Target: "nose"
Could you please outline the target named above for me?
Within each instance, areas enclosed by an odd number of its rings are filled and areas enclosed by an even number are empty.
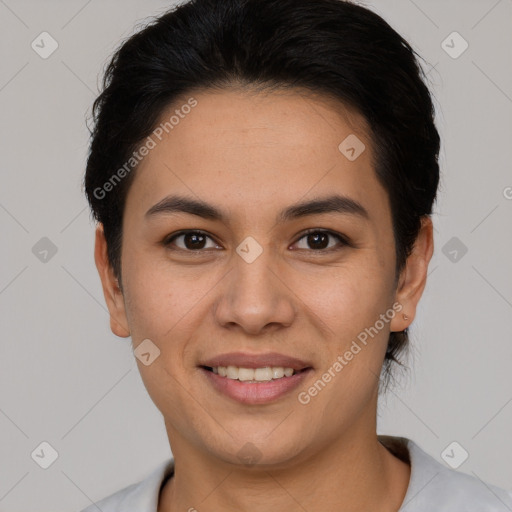
[[[215,304],[215,318],[220,326],[234,330],[239,329],[248,334],[255,335],[290,326],[293,322],[297,309],[295,305],[296,297],[279,272],[270,250],[266,248],[257,259],[249,263],[241,257],[234,255],[232,271],[227,274],[220,290],[220,294]]]

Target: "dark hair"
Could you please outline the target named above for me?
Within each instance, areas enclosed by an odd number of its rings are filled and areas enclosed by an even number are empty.
[[[332,97],[363,115],[369,125],[376,175],[389,195],[396,251],[396,283],[418,235],[422,217],[431,215],[439,180],[438,158],[440,139],[434,123],[434,109],[429,91],[423,80],[426,76],[416,59],[417,54],[406,41],[379,16],[366,8],[344,0],[191,0],[158,17],[139,32],[128,38],[114,54],[105,72],[102,91],[94,103],[92,112],[94,121],[84,183],[87,197],[95,219],[103,225],[108,248],[108,259],[121,286],[122,219],[126,195],[134,176],[136,165],[126,173],[126,164],[143,140],[151,134],[165,109],[192,91],[235,86],[265,88],[295,88]],[[392,362],[402,365],[398,358],[408,345],[408,335],[406,331],[390,333],[383,369],[387,388]],[[125,173],[119,172],[124,164]]]

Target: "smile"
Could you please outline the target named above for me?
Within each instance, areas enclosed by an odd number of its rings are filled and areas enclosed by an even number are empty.
[[[210,387],[221,396],[246,405],[257,405],[270,404],[291,395],[292,391],[300,387],[314,369],[310,367],[299,370],[295,370],[288,367],[274,367],[248,368],[231,366],[209,367],[201,366],[200,370]],[[225,370],[226,376],[221,375]]]
[[[210,368],[212,372],[226,378],[251,383],[262,382],[266,382],[292,376],[295,372],[294,368],[286,367],[273,367],[249,368],[238,367],[230,365],[231,366],[221,366]]]

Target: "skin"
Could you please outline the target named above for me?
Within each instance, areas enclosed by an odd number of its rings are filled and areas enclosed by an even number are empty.
[[[144,384],[163,417],[175,462],[175,474],[161,490],[158,512],[197,510],[297,511],[344,510],[398,511],[410,479],[410,467],[377,442],[376,423],[378,380],[390,331],[403,331],[412,321],[423,290],[433,249],[432,222],[425,218],[413,251],[399,279],[395,281],[395,251],[389,200],[374,172],[370,139],[364,118],[334,100],[297,91],[257,93],[235,88],[194,93],[198,105],[148,154],[138,168],[127,198],[123,221],[122,290],[107,260],[106,245],[101,223],[96,230],[95,259],[110,313],[112,332],[121,337],[131,336],[134,348],[147,337],[159,348],[160,356],[147,367],[136,359]],[[215,391],[196,365],[207,358],[231,351],[258,353],[275,351],[303,359],[313,367],[303,386],[272,403],[257,405],[241,404]],[[404,307],[306,406],[298,402],[297,393],[307,389],[347,350],[360,332],[371,325],[397,301]],[[360,202],[369,213],[368,221],[351,214],[321,213],[276,224],[276,214],[293,203],[339,193]],[[146,211],[170,193],[206,201],[225,212],[226,223],[180,212],[145,218]],[[162,243],[169,235],[185,229],[199,229],[209,234],[202,251],[188,249],[182,236],[167,248]],[[343,245],[331,235],[328,249],[316,249],[302,232],[313,227],[348,236],[352,245]],[[355,161],[349,161],[337,147],[349,134],[355,134],[367,147]],[[247,236],[253,236],[264,252],[250,265],[234,251]],[[261,452],[258,465],[244,466],[236,454],[249,441]],[[161,119],[168,119],[178,102]]]

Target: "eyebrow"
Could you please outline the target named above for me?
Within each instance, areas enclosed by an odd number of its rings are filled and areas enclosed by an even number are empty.
[[[362,204],[346,196],[336,194],[328,196],[298,203],[291,206],[285,209],[278,214],[276,221],[281,223],[299,218],[317,214],[329,213],[346,214],[360,217],[365,220],[369,220],[369,213]],[[184,213],[195,215],[207,219],[219,221],[226,223],[228,216],[216,207],[203,201],[190,198],[183,196],[172,195],[164,198],[148,210],[145,215],[146,218],[151,218],[155,216],[163,214]]]

